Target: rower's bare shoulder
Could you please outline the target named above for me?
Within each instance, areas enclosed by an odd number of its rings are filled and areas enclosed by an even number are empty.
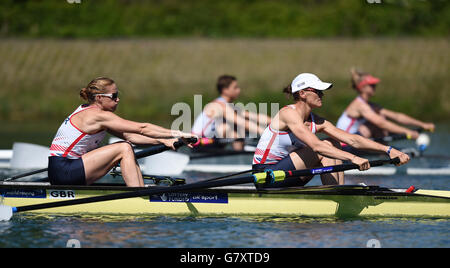
[[[117,116],[117,115],[112,112],[103,110],[95,108],[90,110],[88,115],[87,120],[92,123],[97,122],[103,122],[113,120],[120,117]]]
[[[279,110],[279,118],[282,122],[297,121],[300,116],[297,111],[287,106],[286,106]]]
[[[361,116],[363,112],[370,108],[370,107],[366,102],[362,101],[358,98],[357,98],[353,100],[348,107],[347,106],[346,112],[350,117],[357,118]]]
[[[283,116],[288,115],[296,112],[295,111],[295,110],[291,108],[287,107],[289,106],[285,106],[281,108],[279,112],[280,116]]]
[[[204,109],[204,112],[207,116],[212,118],[221,115],[219,114],[223,114],[223,108],[221,104],[216,102],[211,102],[207,104]]]

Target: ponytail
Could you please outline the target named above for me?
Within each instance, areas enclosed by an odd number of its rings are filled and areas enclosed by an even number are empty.
[[[352,88],[358,91],[359,91],[359,87],[358,86],[362,81],[366,75],[368,75],[369,74],[359,71],[357,71],[353,66],[350,71],[351,73],[351,82]]]
[[[111,85],[115,83],[112,79],[104,77],[98,77],[91,81],[85,88],[81,89],[79,94],[81,98],[89,102],[89,103],[93,103],[95,100],[95,94],[101,94],[106,92],[106,87]]]
[[[287,99],[293,98],[296,101],[300,100],[299,92],[294,92],[296,93],[292,94],[292,88],[290,84],[286,87],[282,89],[284,90],[282,92],[286,95]]]

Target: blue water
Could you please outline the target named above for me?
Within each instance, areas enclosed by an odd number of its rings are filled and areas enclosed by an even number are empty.
[[[65,247],[69,239],[77,239],[82,247],[198,247],[202,248],[229,247],[245,248],[252,247],[349,247],[363,248],[367,246],[368,241],[377,241],[381,247],[450,247],[450,219],[436,219],[386,218],[382,219],[362,218],[344,220],[332,218],[278,217],[210,217],[118,216],[36,216],[24,214],[15,216],[10,222],[0,222],[0,247]],[[407,188],[414,184],[416,188],[450,190],[450,176],[418,176],[396,175],[394,176],[346,176],[347,184],[361,183],[398,188]],[[427,152],[429,154],[450,155],[450,135],[448,127],[432,135],[432,143]],[[423,158],[425,159],[414,159],[409,165],[413,167],[450,167],[448,159]],[[212,177],[216,174],[188,173],[189,182]],[[15,172],[8,170],[0,170],[0,179],[8,176]],[[320,185],[320,178],[315,178],[309,185]]]
[[[202,248],[225,247],[331,247],[352,247],[361,248],[366,247],[369,240],[377,239],[382,247],[448,247],[450,243],[450,226],[448,220],[428,219],[377,219],[349,220],[306,218],[247,217],[234,218],[202,217],[198,218],[188,217],[131,217],[116,216],[89,217],[75,216],[69,217],[55,216],[41,217],[20,215],[9,222],[0,222],[0,247],[66,247],[68,240],[73,239],[80,241],[81,247],[198,247]]]

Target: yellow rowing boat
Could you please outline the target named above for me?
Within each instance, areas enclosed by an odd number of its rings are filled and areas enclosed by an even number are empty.
[[[208,215],[213,216],[236,215],[276,215],[280,216],[349,217],[365,216],[372,217],[431,217],[446,218],[450,217],[450,191],[418,190],[412,193],[408,193],[403,189],[391,189],[374,186],[350,185],[335,186],[300,187],[277,189],[258,189],[253,186],[232,186],[194,191],[177,192],[115,200],[37,210],[29,213],[68,214],[122,214],[145,215]],[[82,198],[134,191],[143,189],[126,187],[119,185],[70,186],[52,186],[47,183],[9,182],[1,182],[0,187],[0,193],[3,197],[3,204],[15,207]]]

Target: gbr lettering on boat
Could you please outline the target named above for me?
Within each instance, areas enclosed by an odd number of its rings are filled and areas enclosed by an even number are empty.
[[[75,191],[73,190],[49,190],[48,194],[48,198],[51,199],[75,199]]]

